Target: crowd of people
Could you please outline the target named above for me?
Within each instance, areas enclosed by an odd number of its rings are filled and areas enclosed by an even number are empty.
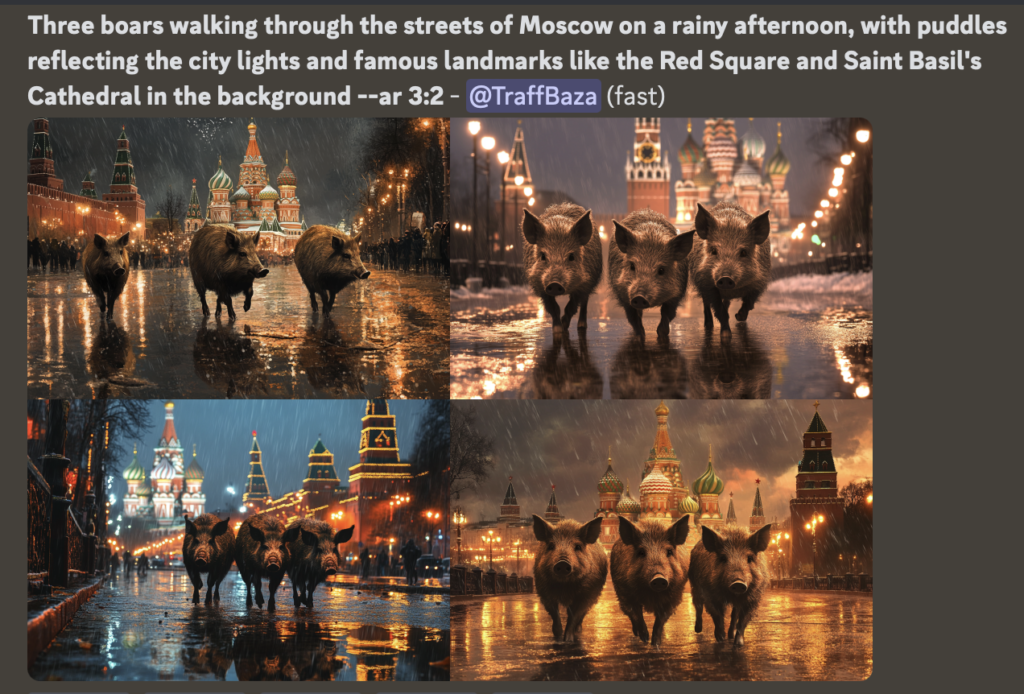
[[[417,570],[417,561],[424,553],[410,538],[407,543],[397,552],[392,553],[387,546],[380,545],[372,557],[369,548],[364,548],[358,558],[360,566],[359,574],[361,578],[368,579],[373,575],[379,577],[400,575],[401,570],[405,572],[407,585],[416,585],[418,579]]]
[[[81,249],[66,240],[58,240],[54,238],[42,239],[38,237],[28,240],[28,267],[33,267],[37,269],[48,269],[54,272],[60,271],[67,272],[75,268],[81,255]]]
[[[409,229],[399,238],[391,238],[364,247],[365,260],[374,263],[378,268],[407,272],[414,271],[418,273],[423,272],[433,275],[448,275],[449,269],[450,228],[448,223],[438,222],[424,230],[414,227]]]

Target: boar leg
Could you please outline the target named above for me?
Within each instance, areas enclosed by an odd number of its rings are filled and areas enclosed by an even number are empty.
[[[313,593],[317,584],[314,578],[310,578],[307,583],[305,597],[305,603],[307,607],[312,608],[313,606]]]
[[[741,609],[735,605],[731,610],[730,624],[727,635],[727,639],[733,639],[736,633],[736,628]]]
[[[243,308],[244,312],[248,312],[251,307],[251,302],[254,292],[251,286],[243,291],[245,299],[244,298]]]
[[[107,317],[112,318],[113,316],[114,307],[117,297],[117,295],[113,289],[108,292],[107,307],[107,312],[106,310]]]
[[[318,306],[315,293],[313,290],[309,290],[309,294],[312,306],[312,310],[314,314],[318,312]]]
[[[293,603],[295,607],[299,607],[302,601],[299,594],[298,587],[298,582],[293,579],[292,581],[293,595]]]
[[[93,288],[93,292],[97,299],[99,307],[100,314],[104,314],[106,310],[106,298],[105,291],[99,289]]]
[[[669,615],[663,612],[655,612],[655,618],[652,630],[650,642],[651,646],[660,646],[663,640],[664,627]]]
[[[625,306],[624,310],[628,321],[633,328],[635,335],[643,339],[645,336],[645,330],[642,321],[642,310],[637,310],[629,306]]]
[[[333,310],[334,303],[335,305],[335,300],[338,293],[337,291],[330,291],[329,299],[330,301],[330,306]]]
[[[571,295],[566,306],[565,311],[561,318],[560,323],[563,330],[568,330],[573,316],[574,316],[578,308],[578,302],[575,295]]]
[[[670,323],[676,316],[678,307],[678,303],[664,303],[661,308],[661,315],[662,317],[657,329],[657,335],[667,337],[669,334]]]
[[[324,315],[329,314],[331,309],[331,304],[329,300],[328,292],[325,290],[319,292],[319,296],[323,307],[323,311]]]
[[[721,295],[717,291],[713,291],[710,296],[711,309],[718,320],[720,324],[722,332],[730,332],[728,309],[730,301],[722,299]],[[705,327],[708,327],[706,322]]]
[[[578,621],[576,613],[573,610],[570,604],[566,609],[566,621],[564,629],[564,642],[569,642],[574,640]]]
[[[705,606],[713,621],[715,626],[715,640],[720,642],[726,640],[726,630],[724,622],[724,614],[718,605],[709,602]]]
[[[267,605],[267,610],[272,612],[275,608],[275,598],[276,592],[282,580],[283,576],[269,578],[269,599]]]
[[[561,641],[563,637],[563,631],[559,609],[557,601],[542,601],[542,603],[552,619],[552,632],[556,641]]]
[[[734,644],[740,646],[744,645],[744,639],[745,631],[752,617],[752,609],[747,608],[742,611],[738,620]]]
[[[561,329],[560,314],[560,308],[555,298],[545,294],[542,297],[542,301],[545,309],[552,319],[552,327],[555,332]]]
[[[709,330],[713,329],[714,325],[710,304],[710,300],[707,296],[703,296],[703,303],[704,325],[705,330]]]
[[[203,584],[200,573],[197,571],[189,571],[188,574],[194,587],[192,602],[194,605],[199,603],[200,594]]]
[[[589,298],[589,294],[585,294],[579,301],[579,315],[577,323],[577,329],[582,331],[587,329],[587,309]]]
[[[263,607],[265,601],[262,592],[262,576],[253,576],[253,585],[256,605],[261,608]]]
[[[741,308],[735,316],[738,321],[746,321],[749,311],[753,309],[755,304],[759,297],[759,294],[751,293],[743,297]]]
[[[247,608],[251,608],[253,604],[253,600],[251,592],[252,587],[250,583],[246,579],[246,598],[245,600]]]

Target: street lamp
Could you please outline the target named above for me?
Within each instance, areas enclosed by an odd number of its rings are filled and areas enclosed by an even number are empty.
[[[494,573],[493,564],[493,544],[501,541],[501,537],[494,536],[494,530],[489,530],[487,536],[483,537],[483,541],[488,544],[489,552],[489,573]]]
[[[463,515],[461,507],[455,507],[453,517],[457,530],[457,541],[458,565],[462,565],[462,546],[461,529],[467,518]]]
[[[813,571],[815,582],[815,589],[817,586],[817,566],[816,561],[817,557],[816,542],[816,526],[820,523],[824,524],[824,519],[823,515],[819,515],[812,518],[810,523],[805,524],[805,529],[809,529],[812,534],[813,569]]]
[[[501,245],[502,259],[507,265],[506,248],[507,244],[506,219],[507,215],[506,202],[506,194],[505,167],[510,159],[510,154],[506,151],[502,151],[497,154],[499,163],[503,166],[501,181],[501,209],[502,213],[501,222]]]
[[[478,177],[477,157],[478,137],[482,124],[478,121],[470,121],[468,125],[468,129],[473,138],[472,160],[473,176],[473,184],[472,188],[473,196],[472,215],[473,213],[472,224],[479,228],[477,207],[478,201],[477,181]],[[471,245],[470,266],[470,273],[468,276],[476,277],[478,259],[475,239],[471,235],[470,240]]]
[[[485,152],[485,177],[486,185],[485,192],[486,194],[484,234],[487,241],[487,263],[488,275],[491,270],[492,241],[490,227],[490,202],[489,198],[490,192],[490,152],[495,146],[496,142],[494,137],[486,136],[481,139],[481,144]]]

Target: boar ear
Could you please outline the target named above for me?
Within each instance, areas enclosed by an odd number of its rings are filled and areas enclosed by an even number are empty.
[[[343,544],[349,542],[354,534],[354,525],[349,528],[340,530],[334,535],[334,544]]]
[[[186,534],[189,535],[195,536],[197,531],[196,532],[196,527],[194,523],[186,516],[184,519],[186,528]]]
[[[123,247],[127,245],[130,240],[130,231],[118,239],[118,244]]]
[[[724,541],[716,532],[706,525],[702,525],[702,542],[705,549],[710,552],[718,554],[723,553],[725,548]]]
[[[695,220],[695,231],[700,238],[706,240],[710,234],[717,228],[717,222],[714,217],[702,204],[698,203],[698,211]]]
[[[554,530],[553,526],[542,518],[534,514],[533,517],[533,527],[534,533],[537,539],[542,542],[547,542],[551,540]]]
[[[545,227],[541,221],[527,209],[524,208],[524,215],[522,224],[522,228],[524,236],[529,243],[535,245],[545,233]]]
[[[93,238],[93,242],[96,247],[101,249],[105,248],[107,241],[104,237],[96,233]]]
[[[351,238],[351,242],[352,241],[358,244],[361,242],[361,238],[363,235],[363,231],[361,230],[356,236]]]
[[[343,241],[338,237],[332,235],[331,239],[333,251],[339,251],[343,249],[344,245]]]
[[[215,538],[226,533],[229,528],[229,519],[225,519],[217,523],[213,528],[211,532],[211,536]]]
[[[615,233],[615,241],[618,248],[623,254],[628,254],[630,246],[635,243],[635,237],[632,231],[614,219],[613,222]]]
[[[593,234],[592,211],[588,209],[581,218],[576,222],[571,231],[572,234],[576,239],[580,246],[586,245],[591,239]]]
[[[254,237],[253,238],[253,243],[255,247],[258,247],[260,236],[260,231],[257,231]]]
[[[249,527],[250,536],[259,543],[263,543],[265,540],[265,535],[263,531],[259,528],[251,524]]]
[[[694,231],[679,234],[668,243],[668,248],[677,260],[682,260],[686,258],[692,249],[693,241]]]
[[[628,545],[635,545],[639,538],[640,533],[634,524],[626,518],[620,515],[619,520],[619,533],[623,542]]]
[[[300,533],[304,532],[301,526],[296,525],[287,529],[282,535],[281,539],[283,543],[290,543],[299,539]]]
[[[766,211],[754,218],[747,226],[747,228],[753,238],[754,242],[759,245],[763,243],[768,239],[770,231],[770,223],[769,219],[770,209]]]
[[[770,544],[771,524],[767,524],[761,528],[755,533],[748,538],[748,545],[753,552],[765,552]]]
[[[318,538],[316,534],[304,529],[300,528],[301,532],[302,539],[305,544],[309,546],[314,547],[318,544]]]
[[[237,249],[240,243],[237,235],[232,231],[227,231],[225,238],[226,244],[229,248],[233,249]]]
[[[595,542],[600,538],[601,525],[602,517],[597,517],[582,526],[578,532],[578,536],[580,540],[587,544],[591,544]]]
[[[686,514],[669,527],[668,532],[669,541],[674,545],[680,545],[684,544],[688,535],[690,528],[689,523],[690,515]]]

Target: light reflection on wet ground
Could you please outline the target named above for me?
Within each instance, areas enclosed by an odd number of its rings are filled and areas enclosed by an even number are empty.
[[[734,321],[731,338],[723,340],[717,327],[709,333],[703,329],[702,303],[692,295],[681,306],[667,343],[656,340],[655,329],[660,318],[659,311],[645,311],[646,343],[636,341],[623,313],[603,283],[590,302],[587,333],[582,338],[574,321],[566,336],[556,339],[539,299],[528,293],[510,291],[498,297],[452,298],[451,327],[451,392],[453,398],[602,399],[715,398],[871,398],[873,385],[873,317],[871,297],[767,292],[744,325]]]
[[[130,397],[134,398],[193,397],[306,398],[442,398],[448,396],[449,287],[445,278],[372,269],[370,279],[354,284],[339,295],[329,319],[311,313],[308,295],[294,266],[272,266],[270,276],[256,282],[252,309],[243,313],[237,300],[238,319],[233,323],[211,317],[205,322],[187,269],[133,270],[124,294],[116,305],[114,326],[101,321],[96,303],[79,271],[67,273],[28,272],[28,397]]]
[[[870,676],[873,666],[873,601],[871,595],[775,591],[769,592],[747,630],[743,648],[715,641],[710,617],[705,614],[703,634],[693,633],[694,612],[688,591],[682,604],[666,626],[664,645],[655,650],[632,636],[630,623],[622,613],[609,582],[596,606],[584,620],[582,641],[573,645],[553,642],[550,618],[534,594],[468,601],[456,600],[451,608],[453,679],[462,681],[489,680],[538,681],[661,680],[861,680]],[[646,615],[649,629],[654,617]]]
[[[152,571],[145,579],[119,577],[109,582],[79,612],[74,620],[38,658],[29,674],[37,680],[261,680],[284,681],[325,680],[449,680],[449,670],[429,664],[448,658],[450,644],[448,596],[389,593],[384,596],[342,588],[318,587],[314,609],[292,607],[290,582],[286,579],[277,592],[278,609],[273,613],[244,607],[245,588],[234,570],[221,586],[222,601],[219,606],[192,605],[190,580],[183,571]]]

